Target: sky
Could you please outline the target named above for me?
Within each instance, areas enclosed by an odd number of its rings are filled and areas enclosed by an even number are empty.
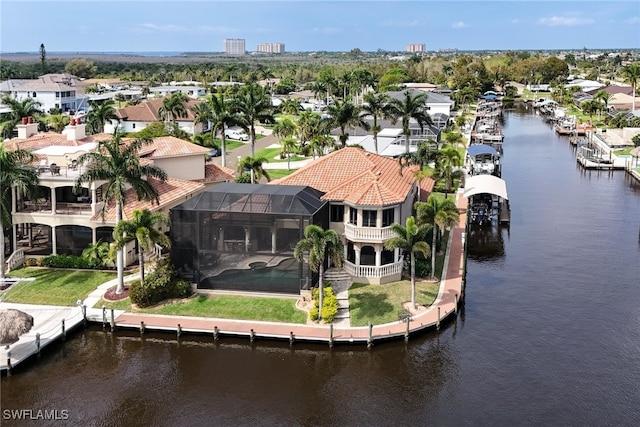
[[[640,2],[636,0],[625,1],[591,0],[569,1],[502,1],[358,0],[326,1],[322,0],[222,1],[113,0],[109,1],[87,0],[62,1],[0,0],[0,52],[37,52],[42,42],[48,52],[222,52],[225,38],[241,38],[246,40],[246,50],[255,51],[258,43],[284,43],[287,52],[349,51],[355,48],[365,51],[404,51],[408,43],[425,44],[428,51],[451,48],[465,50],[621,49],[640,49]]]

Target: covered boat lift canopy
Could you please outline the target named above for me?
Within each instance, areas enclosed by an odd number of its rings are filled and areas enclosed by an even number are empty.
[[[468,198],[478,194],[486,193],[496,195],[508,201],[506,182],[500,178],[492,175],[476,175],[466,179],[464,192],[464,196]]]
[[[478,155],[489,154],[495,157],[500,157],[500,155],[494,147],[484,144],[471,144],[467,149],[468,155],[474,157]]]

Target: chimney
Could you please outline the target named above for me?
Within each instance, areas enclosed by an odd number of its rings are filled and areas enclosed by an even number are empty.
[[[65,127],[65,132],[67,136],[67,140],[72,141],[77,141],[86,138],[86,125],[80,121],[82,119],[73,119],[72,117],[70,124]]]
[[[38,134],[38,123],[33,123],[33,119],[30,115],[29,117],[23,117],[21,120],[21,124],[17,125],[18,135],[18,139],[27,139],[33,135]]]

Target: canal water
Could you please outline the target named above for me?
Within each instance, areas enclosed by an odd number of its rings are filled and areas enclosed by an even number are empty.
[[[322,345],[258,341],[224,338],[214,343],[211,337],[183,336],[179,343],[170,335],[117,332],[114,336],[97,328],[85,329],[43,355],[40,360],[2,379],[2,425],[18,425],[5,419],[6,409],[68,410],[67,425],[117,425],[389,425],[640,425],[640,187],[621,172],[584,172],[578,167],[568,139],[556,136],[552,128],[522,106],[504,113],[504,174],[510,198],[513,219],[509,228],[476,230],[468,236],[470,245],[465,305],[458,318],[438,332],[433,331],[412,338],[410,342],[379,343],[368,352],[365,347],[336,346],[332,351]]]

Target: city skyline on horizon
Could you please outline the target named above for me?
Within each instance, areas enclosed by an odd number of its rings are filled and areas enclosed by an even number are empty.
[[[461,51],[534,50],[621,49],[640,49],[640,12],[635,1],[475,1],[355,1],[214,1],[156,1],[157,8],[151,8],[148,0],[135,0],[130,2],[90,0],[76,1],[3,1],[0,6],[0,51],[4,53],[19,52],[37,52],[42,42],[49,52],[221,52],[225,39],[245,39],[247,51],[255,51],[260,43],[284,43],[288,53],[322,51],[344,53],[356,48],[364,52],[386,51],[401,52],[409,44],[425,44],[428,52],[454,48]],[[115,5],[117,12],[114,19],[96,20],[95,16],[103,15]],[[51,31],[51,16],[64,31]],[[24,14],[28,10],[29,31],[25,31]]]

